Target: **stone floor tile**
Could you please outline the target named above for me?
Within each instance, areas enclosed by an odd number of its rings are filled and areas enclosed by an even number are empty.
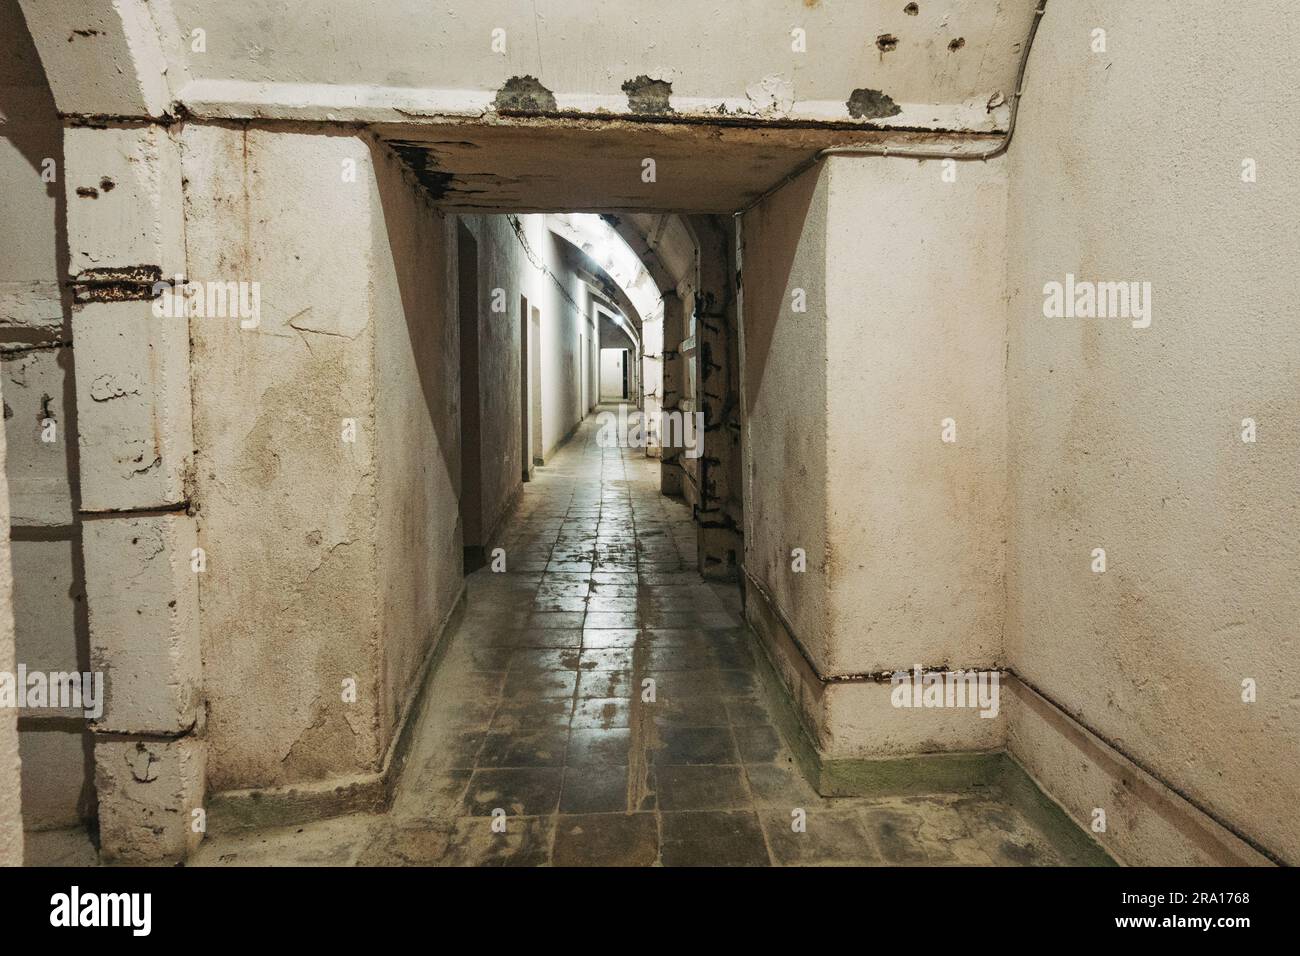
[[[661,812],[661,859],[664,866],[766,866],[770,863],[764,834],[755,812],[737,811]]]
[[[742,768],[734,766],[692,765],[668,765],[656,767],[654,774],[655,789],[659,807],[666,811],[715,810],[745,809],[753,806]]]
[[[658,821],[654,813],[608,813],[581,815],[561,815],[557,818],[552,863],[556,866],[607,866],[628,867],[649,866],[656,862],[659,852]]]

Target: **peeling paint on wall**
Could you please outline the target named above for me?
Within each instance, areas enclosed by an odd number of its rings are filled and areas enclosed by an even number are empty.
[[[761,115],[788,113],[793,107],[795,100],[795,92],[793,83],[780,75],[769,75],[746,87],[746,95],[753,109]]]

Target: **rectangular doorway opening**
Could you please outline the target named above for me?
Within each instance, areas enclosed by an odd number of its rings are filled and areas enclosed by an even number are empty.
[[[628,397],[628,350],[623,348],[600,348],[600,398],[602,402],[619,402],[626,401]]]

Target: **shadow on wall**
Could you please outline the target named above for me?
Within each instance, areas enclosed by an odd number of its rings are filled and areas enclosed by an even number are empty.
[[[761,267],[750,257],[748,249],[742,269],[745,286],[744,311],[745,372],[743,386],[745,393],[745,408],[752,409],[758,398],[774,336],[782,315],[790,304],[789,292],[793,286],[811,287],[813,283],[793,276],[794,264],[801,249],[800,238],[806,231],[811,238],[816,232],[807,229],[807,220],[819,182],[818,175],[803,175],[783,188],[782,200],[790,205],[789,214],[780,217],[789,233],[782,239],[765,242]],[[747,216],[762,217],[771,215],[767,203],[748,211]],[[813,303],[808,322],[825,313],[824,306]],[[755,315],[753,309],[759,302],[768,307],[767,313]]]
[[[75,376],[71,323],[71,294],[61,279],[68,275],[69,255],[64,189],[63,126],[36,49],[16,0],[0,0],[0,133],[21,159],[21,168],[5,169],[8,192],[0,206],[15,238],[21,228],[24,246],[10,245],[0,259],[0,284],[39,285],[37,301],[57,293],[61,322],[56,330],[47,324],[45,314],[6,316],[0,342],[7,360],[52,351],[53,366],[34,366],[49,376],[45,381],[28,380],[28,388],[43,389],[37,421],[9,421],[13,409],[5,404],[6,427],[15,439],[9,442],[9,470],[21,465],[23,449],[42,448],[31,441],[46,416],[55,420],[65,455],[61,466],[29,461],[31,472],[49,477],[56,485],[66,480],[70,499],[68,524],[47,516],[15,515],[11,535],[15,561],[14,591],[16,662],[39,666],[67,642],[66,621],[72,620],[72,660],[58,659],[58,667],[91,668],[90,641],[81,530]],[[93,740],[82,719],[28,716],[18,720],[27,771],[23,773],[24,826],[49,826],[95,819]],[[47,579],[68,582],[56,597],[63,607],[51,607]],[[80,748],[64,744],[67,735],[81,736]],[[52,273],[43,261],[48,250]]]
[[[376,444],[379,504],[377,509],[385,719],[394,728],[417,685],[421,664],[461,594],[463,552],[458,503],[462,493],[461,418],[465,413],[460,388],[461,333],[457,322],[457,223],[434,207],[425,193],[403,175],[405,168],[390,149],[374,140],[369,142],[377,191],[373,226],[374,268],[380,271],[374,311]]]

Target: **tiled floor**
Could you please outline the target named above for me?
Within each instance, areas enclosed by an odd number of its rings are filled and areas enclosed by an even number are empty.
[[[708,585],[695,572],[695,535],[687,507],[658,494],[658,463],[633,450],[599,447],[595,422],[590,419],[526,487],[506,542],[507,572],[481,570],[470,578],[467,612],[436,672],[394,805],[387,815],[360,815],[275,831],[209,836],[193,863],[279,863],[491,865],[1046,864],[1061,862],[1049,839],[995,794],[888,799],[822,799],[803,782],[765,706],[734,587]]]

